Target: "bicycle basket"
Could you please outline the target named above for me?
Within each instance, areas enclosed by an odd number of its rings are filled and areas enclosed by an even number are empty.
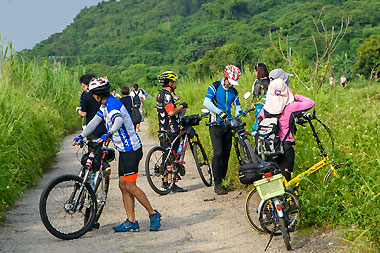
[[[255,186],[262,200],[266,200],[274,197],[283,195],[285,192],[282,180],[282,174],[278,174],[271,177],[262,179],[255,182],[254,181],[254,186]]]
[[[185,116],[181,118],[181,125],[184,127],[188,126],[192,126],[199,125],[199,123],[201,119],[202,118],[198,115],[192,115],[188,116]]]

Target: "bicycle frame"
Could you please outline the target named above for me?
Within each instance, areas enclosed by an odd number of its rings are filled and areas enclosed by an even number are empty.
[[[300,182],[304,177],[316,172],[322,168],[328,165],[329,169],[324,178],[324,183],[326,180],[326,178],[330,171],[331,172],[332,172],[334,176],[340,177],[336,170],[334,166],[334,164],[330,159],[325,151],[323,146],[314,127],[314,126],[311,121],[311,119],[307,119],[313,133],[313,137],[314,137],[317,143],[323,158],[322,160],[316,163],[305,171],[299,174],[293,178],[289,181],[287,181],[283,176],[283,181],[284,185],[287,189],[290,187],[298,186]],[[330,131],[324,123],[319,120],[320,119],[315,118],[318,122],[322,124],[323,127],[325,127],[331,137]],[[332,146],[333,148],[334,144],[332,141]]]
[[[193,141],[189,139],[189,138],[186,132],[186,128],[183,128],[180,133],[171,143],[170,147],[167,148],[169,154],[174,154],[173,160],[181,164],[184,164],[184,159],[188,143],[190,145],[190,149],[192,149],[193,144],[192,146]],[[176,141],[179,141],[182,136],[184,136],[185,134],[182,150],[183,150],[182,154],[178,154],[178,150],[177,150],[173,148]],[[195,136],[198,142],[200,143],[199,136],[196,132],[195,135]],[[169,158],[169,156],[167,156],[165,162],[166,163]]]

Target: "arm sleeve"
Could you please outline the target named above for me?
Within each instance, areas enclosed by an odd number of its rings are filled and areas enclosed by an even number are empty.
[[[97,115],[95,115],[92,120],[88,123],[85,129],[84,128],[81,134],[84,138],[85,137],[92,133],[96,128],[102,121],[102,118]]]
[[[121,116],[117,116],[114,120],[114,122],[112,128],[109,130],[112,131],[114,133],[118,131],[122,125],[123,124],[123,120]]]
[[[294,100],[298,102],[297,105],[297,111],[302,110],[307,110],[315,106],[315,102],[309,98],[296,94],[294,97]]]
[[[212,112],[216,113],[217,114],[218,114],[223,111],[221,111],[221,110],[216,107],[213,103],[211,99],[206,96],[204,100],[204,101],[203,105],[209,110]]]
[[[239,114],[241,110],[241,106],[239,105],[235,105],[235,116]]]

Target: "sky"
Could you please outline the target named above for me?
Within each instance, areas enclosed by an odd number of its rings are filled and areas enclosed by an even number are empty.
[[[39,42],[46,39],[51,35],[55,33],[60,32],[73,22],[74,17],[85,7],[93,6],[102,1],[103,0],[0,0],[0,32],[1,40],[5,40],[5,42],[12,42],[13,48],[17,51],[24,49],[30,49],[36,45]]]

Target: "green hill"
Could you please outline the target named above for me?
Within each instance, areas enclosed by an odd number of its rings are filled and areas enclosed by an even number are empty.
[[[248,67],[260,61],[266,61],[270,67],[280,64],[279,61],[271,61],[273,54],[267,31],[278,29],[283,36],[288,34],[293,54],[310,64],[315,55],[315,51],[311,35],[317,33],[311,18],[323,11],[322,20],[327,27],[335,26],[335,31],[339,28],[343,17],[351,17],[351,22],[346,35],[334,54],[333,65],[337,75],[344,70],[349,78],[352,76],[350,66],[357,60],[358,48],[363,41],[372,34],[380,34],[380,2],[375,0],[356,1],[328,0],[301,1],[289,0],[285,1],[263,0],[165,0],[161,1],[151,0],[136,1],[128,0],[111,0],[82,10],[75,18],[73,23],[67,26],[63,32],[54,34],[47,39],[37,44],[33,49],[23,51],[25,56],[30,57],[56,57],[56,61],[66,61],[68,66],[83,65],[98,75],[108,75],[113,83],[118,84],[136,82],[151,84],[158,73],[165,69],[172,69],[182,74],[188,73],[189,64],[195,62],[204,56],[207,51],[214,50],[225,45],[234,44],[240,52],[245,51],[244,59],[240,54],[233,58],[234,63],[239,66],[243,64]],[[208,70],[200,76],[213,74]]]

